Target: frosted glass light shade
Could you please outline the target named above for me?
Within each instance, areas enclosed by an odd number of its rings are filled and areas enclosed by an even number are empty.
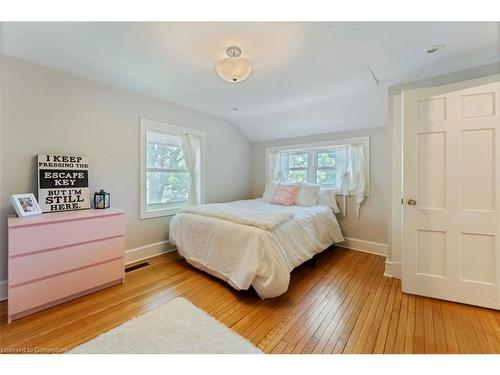
[[[250,63],[247,59],[238,57],[229,57],[219,61],[216,65],[216,70],[219,76],[223,79],[229,82],[238,82],[242,81],[248,77],[252,71],[252,67]]]

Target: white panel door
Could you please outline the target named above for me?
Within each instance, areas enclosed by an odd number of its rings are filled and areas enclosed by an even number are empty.
[[[403,120],[404,134],[403,187],[404,197],[403,220],[402,286],[404,292],[492,308],[500,310],[500,254],[499,249],[500,219],[499,214],[500,194],[500,76],[492,76],[444,86],[407,91],[403,93],[404,109]]]

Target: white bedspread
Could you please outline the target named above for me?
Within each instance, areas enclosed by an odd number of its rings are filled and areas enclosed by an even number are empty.
[[[180,254],[192,265],[224,280],[237,289],[247,289],[252,285],[261,298],[271,298],[285,293],[288,288],[291,270],[332,244],[344,240],[336,218],[329,207],[319,205],[310,207],[273,205],[261,199],[234,202],[217,206],[232,207],[227,210],[233,213],[227,215],[215,214],[211,209],[187,210],[174,216],[170,223],[170,242],[176,246]],[[279,224],[271,225],[272,229],[266,230],[260,227],[243,223],[244,207],[250,209],[249,222],[276,222],[278,217],[294,217]],[[230,217],[238,211],[239,218]]]
[[[266,230],[271,230],[294,217],[293,212],[283,212],[278,205],[269,205],[264,211],[262,204],[256,200],[243,200],[227,203],[211,204],[189,207],[183,210],[182,213],[187,213],[217,218],[232,221],[236,223],[253,226]]]

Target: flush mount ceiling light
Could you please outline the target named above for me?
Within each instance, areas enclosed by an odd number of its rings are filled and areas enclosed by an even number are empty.
[[[252,67],[250,63],[247,59],[240,57],[241,53],[241,49],[236,46],[231,46],[226,49],[228,57],[221,60],[216,64],[216,70],[219,76],[226,81],[234,83],[243,81],[249,76],[252,70]]]
[[[426,52],[429,54],[433,54],[438,52],[442,50],[444,47],[444,45],[440,44],[439,45],[435,45],[428,48]]]

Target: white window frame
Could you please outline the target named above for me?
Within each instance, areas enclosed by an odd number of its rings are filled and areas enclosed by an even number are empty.
[[[276,152],[283,152],[285,151],[297,153],[314,151],[324,151],[352,144],[362,144],[364,149],[366,161],[366,174],[367,178],[365,194],[366,197],[370,196],[370,167],[371,163],[370,158],[370,136],[365,136],[363,137],[341,139],[332,139],[319,142],[300,144],[293,144],[282,146],[267,147],[265,150],[265,175],[267,178],[269,171],[269,166],[270,154]],[[308,176],[313,171],[314,173],[317,162],[315,160],[312,164],[308,162]],[[349,195],[355,195],[353,192]]]
[[[200,204],[205,203],[205,132],[198,130],[186,127],[164,123],[152,120],[141,118],[140,121],[140,219],[148,219],[158,217],[175,215],[181,209],[187,207],[187,203],[174,202],[163,207],[155,210],[148,209],[146,202],[146,184],[147,160],[146,156],[147,148],[147,134],[148,130],[153,130],[164,133],[185,134],[191,134],[200,137],[200,188]]]

